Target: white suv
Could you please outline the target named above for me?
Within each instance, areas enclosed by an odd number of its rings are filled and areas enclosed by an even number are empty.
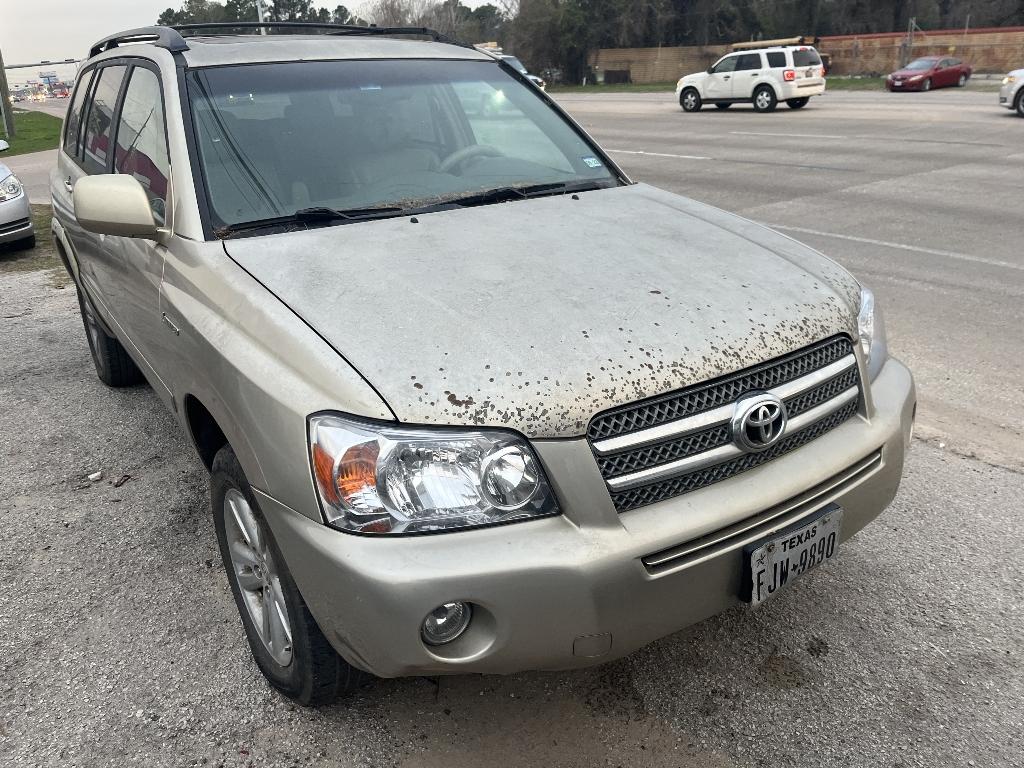
[[[772,112],[780,101],[785,101],[790,108],[797,109],[804,107],[812,96],[821,95],[825,90],[824,70],[820,56],[812,46],[794,45],[733,52],[721,58],[705,72],[687,75],[678,80],[676,93],[683,110],[689,112],[699,111],[704,103],[712,103],[722,110],[738,102],[751,102],[756,112]]]

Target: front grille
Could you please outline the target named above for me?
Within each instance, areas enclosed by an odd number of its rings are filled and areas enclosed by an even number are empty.
[[[857,410],[861,383],[850,339],[839,335],[775,360],[670,394],[595,416],[587,431],[602,476],[607,480],[614,505],[621,512],[683,494],[754,468],[803,445],[848,420]],[[791,422],[781,441],[761,453],[746,453],[733,445],[730,423],[733,404],[742,397],[756,391],[773,391],[784,401]]]
[[[20,230],[28,226],[31,220],[27,218],[20,219],[10,222],[4,224],[0,224],[0,235]]]

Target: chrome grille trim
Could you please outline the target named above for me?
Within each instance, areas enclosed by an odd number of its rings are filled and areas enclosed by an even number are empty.
[[[713,465],[744,455],[746,452],[729,442],[728,444],[681,459],[629,474],[606,479],[609,486],[613,491],[621,491]],[[836,397],[789,419],[782,435],[783,439],[796,433],[839,410],[859,397],[859,388],[851,387]]]
[[[850,337],[838,335],[780,357],[681,390],[597,414],[588,427],[588,438],[599,470],[617,510],[623,512],[703,488],[766,463],[813,440],[854,417],[860,405],[861,387],[860,368]],[[733,439],[737,402],[768,391],[784,404],[789,421],[772,446],[756,452]]]
[[[678,437],[729,421],[734,414],[734,403],[730,403],[695,415],[624,435],[593,442],[591,447],[600,455],[644,446]],[[856,365],[856,359],[853,354],[849,354],[829,365],[786,383],[767,390],[783,400],[787,399],[811,389],[828,380],[845,372]]]

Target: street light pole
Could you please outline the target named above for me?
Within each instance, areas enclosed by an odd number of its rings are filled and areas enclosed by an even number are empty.
[[[2,51],[0,51],[0,112],[6,135],[8,139],[13,139],[16,134],[8,84],[3,60]]]
[[[255,0],[257,10],[258,20],[261,24],[265,22],[265,15],[263,5],[263,0]],[[261,35],[266,35],[267,31],[265,27],[261,27],[259,31]]]

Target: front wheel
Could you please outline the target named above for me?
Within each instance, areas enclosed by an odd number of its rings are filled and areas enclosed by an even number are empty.
[[[1024,89],[1021,89],[1018,93],[1016,99],[1015,106],[1015,110],[1019,117],[1024,117]]]
[[[966,84],[969,77],[965,74],[961,74],[959,78],[957,83],[958,87],[965,87]]]
[[[932,84],[930,77],[923,82],[922,87],[922,91],[930,91]]]
[[[805,97],[803,98],[799,98],[787,100],[787,106],[792,109],[800,109],[807,105],[809,101],[809,97]]]
[[[702,105],[702,100],[696,89],[692,88],[687,88],[680,93],[679,101],[683,110],[687,112],[695,112],[700,110]]]
[[[215,455],[211,477],[211,499],[218,542],[230,585],[255,662],[270,684],[287,697],[307,706],[327,704],[365,682],[367,675],[351,666],[335,653],[309,611],[293,579],[232,448],[226,445]]]
[[[755,111],[762,112],[770,112],[774,111],[777,105],[777,98],[773,89],[769,86],[763,85],[756,90],[753,95],[753,106]]]

